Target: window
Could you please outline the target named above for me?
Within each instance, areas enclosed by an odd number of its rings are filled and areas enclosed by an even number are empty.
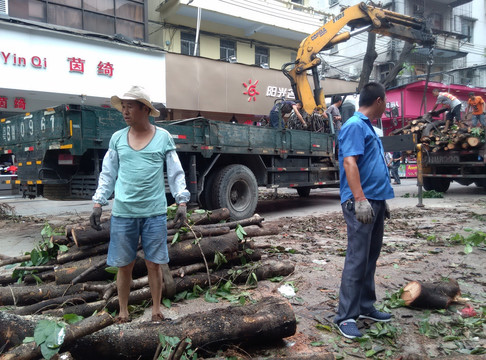
[[[235,58],[236,56],[236,42],[231,40],[225,40],[221,39],[220,42],[220,59],[223,60],[230,61],[230,60]]]
[[[25,19],[101,33],[109,35],[113,35],[118,33],[137,40],[145,40],[146,26],[144,16],[145,9],[144,8],[145,4],[144,0],[15,0],[8,3],[10,16]]]
[[[194,55],[195,43],[195,34],[191,33],[181,32],[181,54],[190,55]]]
[[[291,0],[292,3],[294,3],[298,4],[303,5],[303,0]]]
[[[333,6],[339,3],[339,1],[337,0],[329,0],[329,6]]]
[[[269,63],[269,49],[265,47],[257,46],[255,48],[255,64],[260,66],[263,64],[267,64],[268,67]]]
[[[338,45],[337,43],[336,45],[332,46],[330,50],[330,54],[335,54],[339,52]]]
[[[467,36],[467,41],[470,43],[474,42],[473,41],[473,37],[474,21],[470,19],[462,18],[461,21],[461,34]]]

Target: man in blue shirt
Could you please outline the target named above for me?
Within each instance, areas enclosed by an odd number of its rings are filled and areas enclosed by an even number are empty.
[[[376,300],[374,276],[383,238],[385,216],[390,217],[386,200],[394,197],[383,149],[381,141],[372,127],[370,120],[381,117],[386,107],[385,89],[382,84],[372,82],[365,85],[361,91],[358,111],[344,123],[339,134],[340,194],[343,213],[347,225],[348,243],[340,290],[338,313],[334,320],[344,337],[354,338],[363,336],[356,324],[357,318],[365,318],[377,321],[389,321],[392,315],[375,310],[374,305]]]
[[[166,165],[168,184],[178,206],[174,222],[175,226],[179,226],[186,222],[186,203],[191,199],[186,187],[184,172],[178,157],[175,144],[171,136],[166,130],[151,124],[149,116],[157,117],[160,113],[152,104],[148,95],[142,87],[134,86],[122,96],[113,96],[110,103],[123,114],[127,127],[118,131],[111,137],[108,150],[104,158],[97,190],[93,196],[94,206],[90,221],[92,228],[101,231],[100,220],[103,205],[107,205],[110,196],[115,193],[111,215],[110,232],[110,241],[107,260],[108,265],[118,267],[117,286],[120,310],[115,322],[122,323],[129,321],[128,303],[133,269],[140,240],[144,253],[144,257],[148,272],[148,280],[153,302],[152,311],[152,321],[159,322],[164,318],[161,312],[161,305],[163,279],[161,265],[169,262],[167,243],[167,229],[166,218],[167,208],[164,179],[164,164]]]

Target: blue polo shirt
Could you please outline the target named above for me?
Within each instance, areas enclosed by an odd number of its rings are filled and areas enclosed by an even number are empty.
[[[372,127],[370,120],[360,112],[355,112],[353,116],[347,120],[341,128],[338,139],[339,145],[340,187],[341,204],[342,203],[354,197],[353,196],[348,184],[343,163],[343,158],[351,156],[359,156],[357,163],[359,171],[362,189],[366,198],[372,200],[386,200],[394,197],[394,192],[390,182],[390,177],[384,156],[384,150],[380,139]]]

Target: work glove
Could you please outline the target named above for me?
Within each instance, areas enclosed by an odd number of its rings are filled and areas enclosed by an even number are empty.
[[[384,215],[385,219],[389,219],[391,218],[391,214],[389,206],[387,202],[385,200],[385,213]]]
[[[178,229],[184,225],[187,221],[187,217],[186,206],[184,205],[179,205],[176,212],[174,219],[174,228]]]
[[[90,217],[90,223],[92,228],[98,231],[101,231],[102,229],[101,224],[101,220],[102,208],[100,207],[94,207],[92,213]]]
[[[365,201],[356,201],[355,204],[355,214],[358,221],[365,224],[370,224],[373,222],[374,212],[368,200],[363,200]]]

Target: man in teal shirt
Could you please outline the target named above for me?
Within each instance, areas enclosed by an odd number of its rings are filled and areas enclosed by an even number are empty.
[[[93,197],[94,206],[90,221],[93,228],[100,230],[101,207],[108,204],[108,199],[115,191],[110,228],[110,241],[107,260],[108,265],[118,267],[117,284],[120,310],[116,322],[121,323],[129,321],[128,300],[138,245],[141,241],[148,273],[148,279],[153,302],[152,313],[152,321],[163,320],[161,306],[163,277],[160,264],[168,264],[167,233],[166,215],[167,209],[163,167],[166,162],[169,187],[178,205],[178,209],[174,221],[179,226],[186,222],[186,203],[191,199],[186,187],[184,172],[176,152],[176,146],[170,134],[165,130],[150,123],[149,116],[159,117],[159,111],[154,108],[148,95],[142,87],[134,86],[122,96],[112,96],[111,101],[112,105],[121,112],[128,127],[116,132],[110,140],[109,148],[104,158],[97,191]]]
[[[390,216],[386,200],[394,197],[383,149],[380,139],[374,130],[370,120],[381,117],[386,107],[385,89],[380,83],[368,83],[363,88],[360,94],[358,111],[344,123],[339,134],[340,195],[343,213],[347,226],[348,243],[340,290],[338,313],[334,320],[343,336],[351,339],[363,336],[356,324],[357,318],[365,318],[377,321],[390,321],[391,315],[375,309],[374,304],[376,300],[374,276],[377,262],[382,246],[385,216]]]

